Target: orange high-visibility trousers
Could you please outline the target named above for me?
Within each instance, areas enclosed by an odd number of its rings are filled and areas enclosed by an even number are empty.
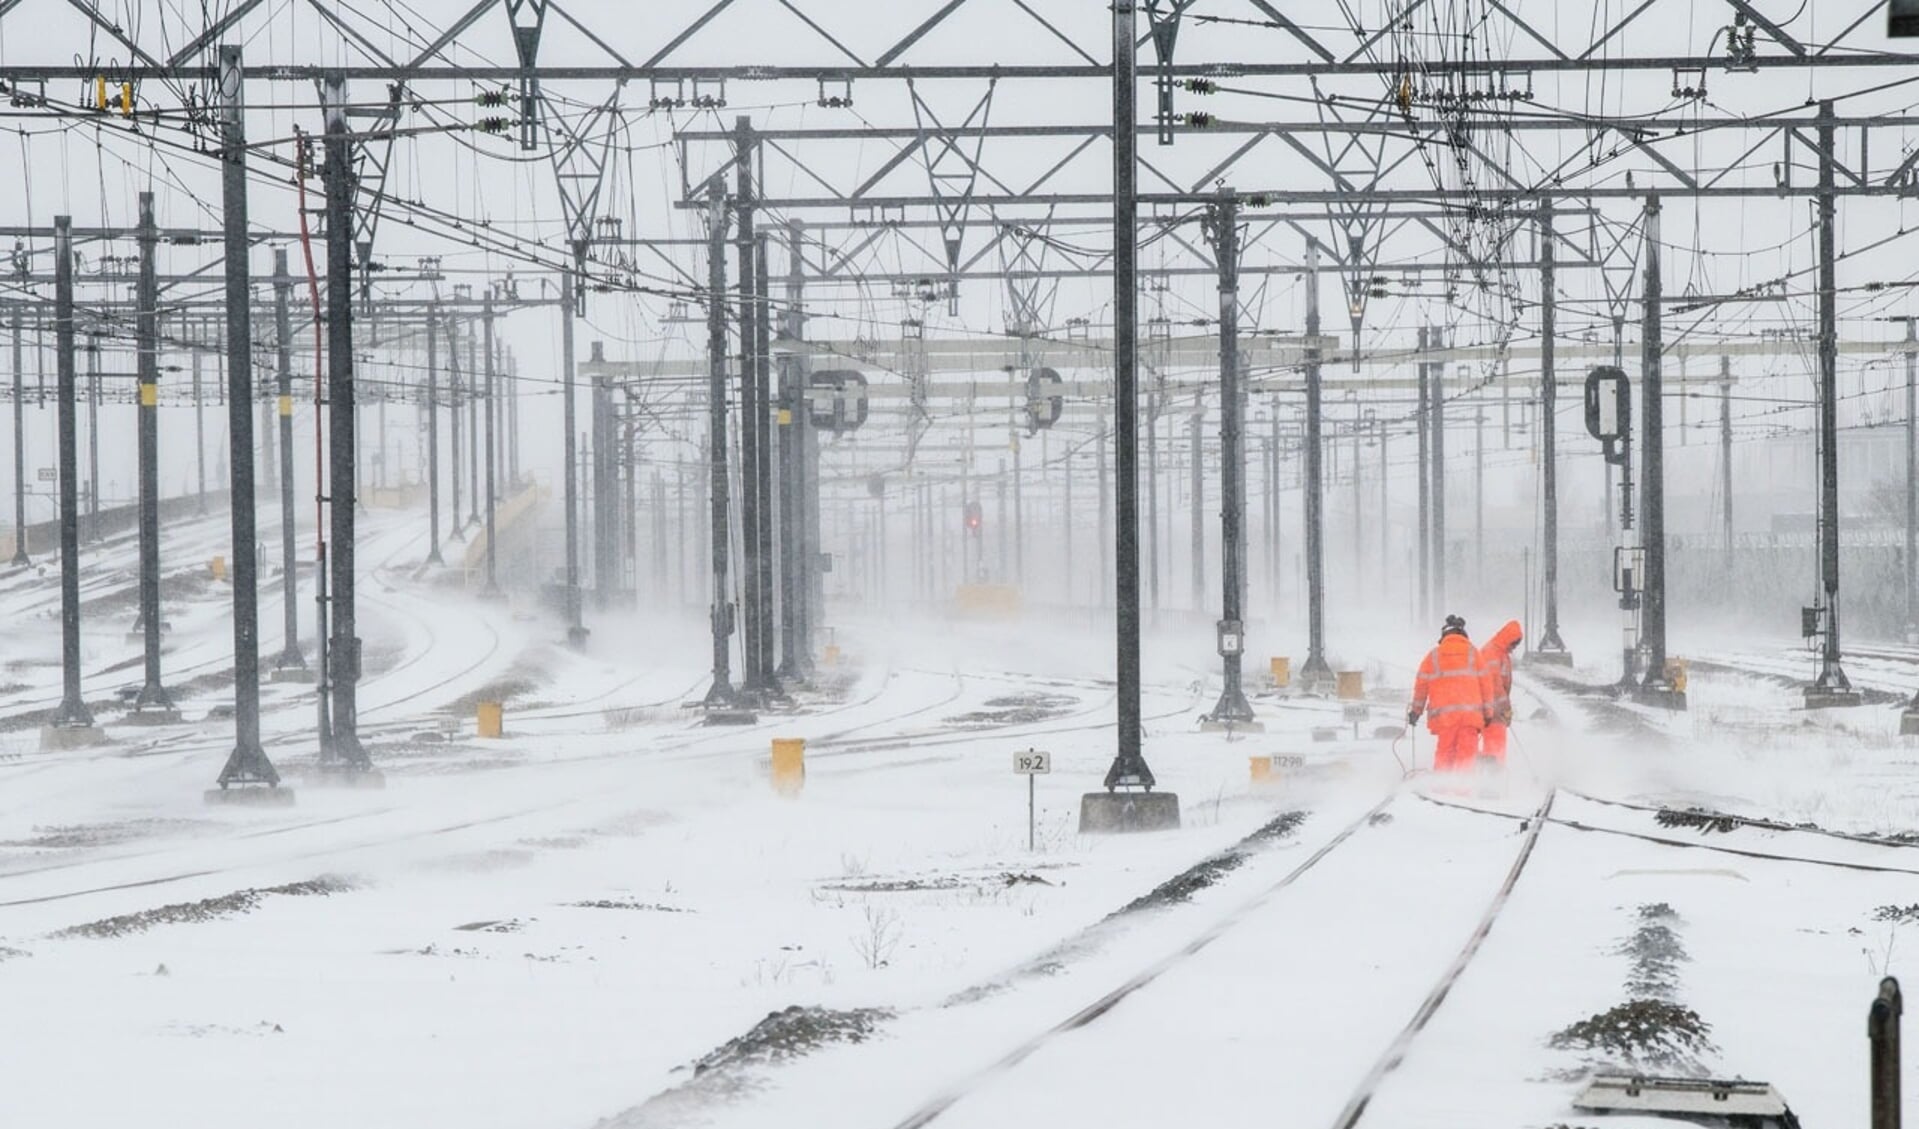
[[[1506,757],[1508,734],[1509,730],[1506,724],[1496,722],[1486,726],[1482,733],[1481,751],[1483,755],[1491,757],[1503,764]]]
[[[1466,771],[1472,768],[1479,746],[1479,730],[1475,727],[1455,724],[1442,727],[1435,731],[1437,742],[1434,763],[1434,772],[1445,772]]]

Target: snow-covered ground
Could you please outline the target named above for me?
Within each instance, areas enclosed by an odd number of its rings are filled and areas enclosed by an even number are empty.
[[[1913,751],[1896,737],[1897,708],[1805,712],[1773,675],[1778,653],[1742,645],[1693,675],[1691,712],[1670,716],[1579,694],[1562,679],[1523,678],[1514,762],[1503,781],[1403,779],[1397,758],[1430,759],[1430,737],[1388,741],[1423,634],[1346,639],[1340,663],[1368,671],[1369,710],[1357,733],[1338,702],[1259,696],[1263,734],[1200,733],[1220,687],[1206,632],[1166,621],[1148,637],[1145,708],[1154,771],[1183,801],[1180,831],[1119,838],[1077,834],[1079,794],[1097,787],[1113,749],[1109,635],[1082,619],[990,624],[833,609],[844,665],[750,727],[703,728],[687,705],[705,692],[703,621],[673,613],[600,618],[583,653],[532,606],[487,604],[419,569],[423,529],[411,515],[371,519],[364,545],[362,729],[387,781],[383,791],[329,789],[312,777],[312,687],[265,688],[267,746],[299,795],[295,808],[204,807],[201,798],[232,743],[218,716],[231,649],[223,586],[185,585],[169,607],[168,681],[194,682],[178,727],[108,727],[113,746],[47,754],[25,725],[0,734],[0,1045],[7,1049],[0,1124],[73,1126],[508,1127],[1330,1125],[1364,1097],[1363,1125],[1521,1127],[1595,1121],[1570,1107],[1580,1071],[1600,1064],[1759,1078],[1778,1084],[1808,1126],[1858,1123],[1864,1112],[1864,1011],[1882,973],[1902,971],[1904,925],[1919,922],[1919,848],[1879,837],[1919,830]],[[52,570],[0,579],[0,614],[34,629],[6,633],[0,717],[21,717],[58,699]],[[88,626],[87,691],[103,698],[139,676],[125,610]],[[1590,1046],[1591,1019],[1623,1006],[1674,1020],[1637,1051]],[[775,795],[765,764],[773,737],[808,740],[804,792]],[[1822,829],[1662,821],[1653,808],[1695,806]],[[1013,752],[1050,750],[1055,772],[1037,780],[1035,846]],[[105,549],[88,585],[103,600],[131,581],[122,544]],[[1854,678],[1897,692],[1900,656],[1863,653]],[[472,704],[504,699],[507,736],[477,739]],[[183,563],[218,550],[216,518],[181,535]],[[1249,757],[1301,756],[1276,785],[1253,785]],[[281,648],[277,583],[262,601],[263,650]]]

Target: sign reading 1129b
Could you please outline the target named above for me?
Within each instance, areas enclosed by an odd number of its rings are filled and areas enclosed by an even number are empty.
[[[1888,7],[1888,36],[1893,38],[1906,37],[1919,37],[1919,0],[1890,0]]]

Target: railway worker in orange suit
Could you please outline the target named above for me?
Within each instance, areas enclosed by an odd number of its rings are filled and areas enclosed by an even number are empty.
[[[1448,615],[1438,643],[1421,662],[1407,716],[1408,725],[1414,724],[1424,712],[1429,729],[1437,739],[1434,768],[1437,773],[1470,770],[1478,752],[1480,735],[1490,716],[1492,684],[1478,650],[1467,636],[1464,618]]]
[[[1523,637],[1521,625],[1516,621],[1508,621],[1480,651],[1481,664],[1488,671],[1491,686],[1489,719],[1482,734],[1481,755],[1493,759],[1500,767],[1505,764],[1508,730],[1513,717],[1511,698],[1514,664],[1514,651]]]

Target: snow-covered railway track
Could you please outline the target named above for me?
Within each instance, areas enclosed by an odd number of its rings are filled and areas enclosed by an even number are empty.
[[[988,1083],[1009,1072],[1064,1035],[1081,1030],[1110,1015],[1118,1005],[1201,953],[1307,874],[1385,812],[1398,796],[1393,792],[1348,823],[1278,879],[1179,948],[1142,969],[1128,979],[1059,1022],[1009,1049],[983,1070],[942,1091],[894,1125],[894,1129],[921,1129],[938,1119]]]
[[[1128,1123],[1244,1124],[1249,1080],[1258,1079],[1260,1104],[1289,1109],[1289,1123],[1355,1125],[1375,1090],[1394,1069],[1476,955],[1534,854],[1553,797],[1542,798],[1515,846],[1509,832],[1487,833],[1470,814],[1427,815],[1437,809],[1405,808],[1395,790],[1316,843],[1309,854],[1211,924],[1049,1026],[979,1059],[982,1065],[886,1120],[894,1129],[1032,1123],[1072,1126]],[[1096,1084],[1177,1057],[1172,1041],[1194,1033],[1203,1014],[1208,1058],[1204,1067],[1165,1097]],[[1426,951],[1431,940],[1451,936],[1465,938],[1456,955]],[[1490,897],[1460,897],[1483,881]],[[1218,1102],[1219,1121],[1195,1106]],[[973,1057],[960,1045],[953,1057]]]
[[[1557,793],[1550,790],[1525,825],[1524,840],[1504,880],[1485,909],[1479,923],[1453,961],[1428,992],[1415,1012],[1353,1093],[1333,1124],[1336,1129],[1352,1129],[1361,1122],[1380,1086],[1404,1060],[1414,1041],[1424,1030],[1475,957],[1506,906],[1517,883],[1532,858],[1541,834],[1548,822]]]

